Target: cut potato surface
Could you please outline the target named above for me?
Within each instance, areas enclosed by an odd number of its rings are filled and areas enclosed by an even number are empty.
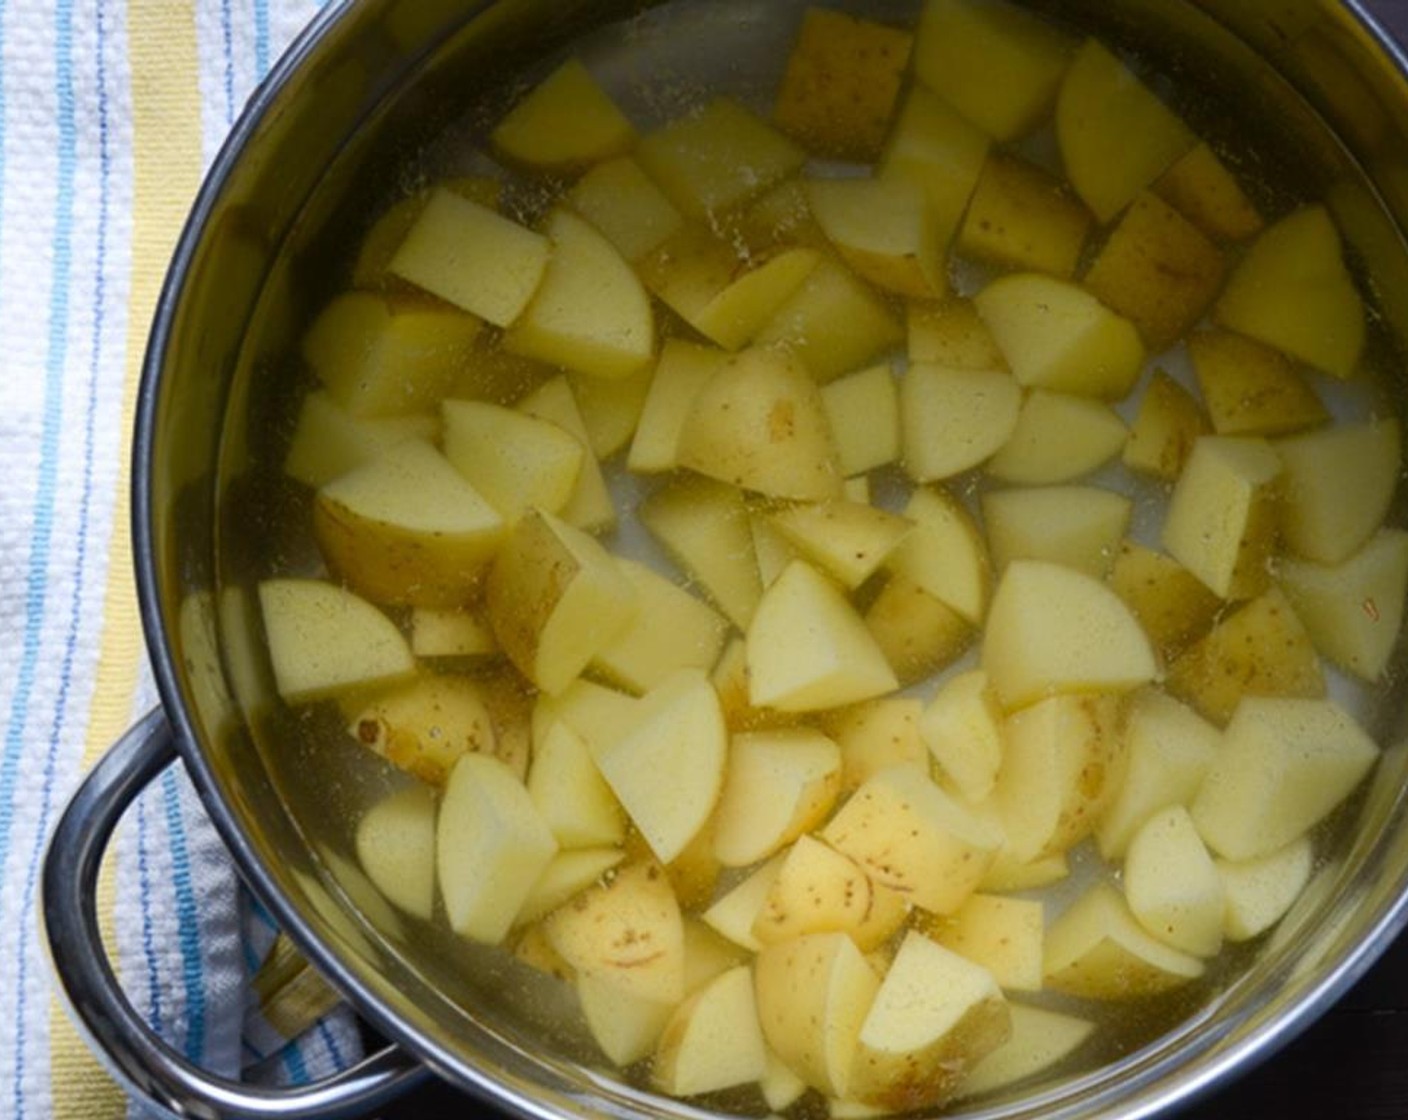
[[[629,149],[637,139],[634,127],[577,58],[570,58],[513,107],[491,134],[491,141],[501,154],[513,162],[545,171],[564,171],[617,155]]]

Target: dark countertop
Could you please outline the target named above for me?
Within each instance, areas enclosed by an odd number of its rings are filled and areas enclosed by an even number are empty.
[[[1242,1120],[1272,1116],[1285,1120],[1408,1120],[1408,937],[1401,937],[1336,1007],[1275,1056],[1203,1102],[1180,1114],[1186,1120]],[[413,1092],[386,1113],[383,1120],[433,1120],[482,1114],[480,1105],[437,1083]],[[1364,6],[1379,16],[1404,42],[1408,42],[1408,0],[1363,0]]]

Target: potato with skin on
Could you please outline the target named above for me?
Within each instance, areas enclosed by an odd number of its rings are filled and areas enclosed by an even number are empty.
[[[1050,113],[1073,46],[1056,28],[1011,5],[976,3],[971,0],[929,0],[921,17],[914,54],[915,70],[920,80],[998,142],[1012,141],[1033,130]]]
[[[636,160],[680,212],[689,218],[707,218],[751,199],[798,170],[807,159],[804,151],[733,99],[719,96],[697,111],[674,120],[641,138],[635,153]]]
[[[301,339],[300,353],[331,399],[353,418],[415,415],[429,410],[450,388],[458,367],[468,361],[483,325],[479,318],[420,297],[351,291],[336,296],[318,314]]]
[[[1068,693],[1048,697],[1008,715],[1003,727],[1004,754],[991,799],[1005,832],[1005,852],[1014,860],[1023,864],[1067,851],[1091,833],[1118,789],[1125,764],[1125,707],[1121,696],[1107,693]]]
[[[1059,178],[1025,160],[1002,154],[990,154],[980,175],[958,235],[957,249],[961,254],[1005,268],[1042,272],[1065,278],[1074,276],[1093,219],[1088,209]]]
[[[900,439],[898,391],[889,363],[882,363],[832,381],[822,388],[822,400],[835,442],[839,469],[848,479],[892,462],[900,456]]]
[[[1344,262],[1340,234],[1324,205],[1304,206],[1262,231],[1230,276],[1214,310],[1214,321],[1273,347],[1335,378],[1346,379],[1355,372],[1366,340],[1365,304]]]
[[[822,730],[838,744],[842,759],[842,792],[851,792],[874,773],[889,766],[908,763],[922,765],[926,757],[926,748],[919,732],[918,722],[924,706],[918,699],[905,697],[886,697],[863,702],[827,713],[821,724]]]
[[[1211,958],[1222,948],[1225,900],[1221,878],[1185,806],[1174,804],[1151,815],[1130,839],[1123,866],[1124,891],[1131,911],[1146,931],[1170,946],[1195,957]]]
[[[1005,847],[1000,851],[979,884],[979,891],[1003,893],[1038,889],[1058,883],[1070,876],[1070,863],[1065,853],[1049,856],[1023,863],[1017,861]]]
[[[1302,558],[1324,564],[1340,564],[1360,549],[1382,524],[1392,501],[1402,468],[1401,427],[1396,417],[1355,424],[1345,423],[1305,434],[1283,438],[1273,444],[1284,470],[1281,491],[1281,532],[1290,551]]]
[[[1002,843],[1001,830],[940,789],[922,767],[896,766],[877,772],[852,794],[821,831],[821,839],[862,866],[875,882],[899,892],[915,905],[937,914],[953,912],[974,890]]]
[[[994,1091],[1027,1079],[1058,1064],[1079,1048],[1096,1028],[1095,1022],[1043,1008],[1008,1002],[1012,1030],[1008,1041],[977,1063],[970,1071],[960,1090],[964,1098]]]
[[[1106,305],[1134,323],[1151,352],[1158,353],[1171,347],[1201,319],[1220,289],[1227,265],[1220,250],[1176,210],[1147,190],[1138,195],[1119,220],[1084,277],[1084,285]]]
[[[1160,539],[1164,549],[1222,599],[1246,599],[1261,593],[1270,583],[1269,563],[1277,540],[1281,461],[1267,440],[1254,437],[1206,436],[1199,438],[1170,499]]]
[[[896,573],[887,579],[865,612],[865,624],[903,687],[916,683],[958,659],[972,643],[978,631],[971,622],[908,576]]]
[[[788,848],[751,930],[760,943],[766,945],[813,933],[845,932],[862,952],[873,950],[888,940],[905,921],[910,911],[903,895],[873,882],[857,863],[809,835],[802,835]]]
[[[1043,939],[1044,926],[1043,905],[1040,901],[1005,897],[993,894],[974,893],[952,914],[941,917],[922,916],[918,929],[938,944],[988,971],[1003,991],[1040,991],[1042,987]]]
[[[1206,966],[1199,959],[1172,948],[1147,933],[1135,919],[1122,895],[1108,883],[1099,883],[1090,888],[1048,925],[1044,958],[1046,987],[1055,991],[1089,999],[1123,1001],[1157,995],[1183,986],[1203,975]]]
[[[1195,372],[1215,432],[1220,435],[1276,436],[1318,426],[1331,419],[1331,414],[1289,358],[1278,351],[1234,332],[1216,329],[1196,332],[1186,339]]]
[[[913,39],[911,32],[836,11],[810,7],[804,12],[796,40],[789,54],[772,116],[780,129],[820,156],[859,162],[872,162],[883,144],[897,102]]]
[[[1034,388],[1026,395],[1010,437],[984,465],[987,474],[1006,482],[1031,485],[1066,482],[1093,471],[1118,454],[1126,442],[1128,431],[1121,417],[1106,404],[1082,397]]]
[[[801,727],[782,730],[738,733],[731,737],[722,788],[712,818],[714,856],[726,867],[747,867],[771,856],[822,821],[836,802],[841,786],[841,757],[838,745],[818,731]]]
[[[1284,847],[1265,856],[1242,861],[1214,860],[1224,891],[1225,907],[1223,932],[1228,941],[1241,942],[1258,937],[1277,923],[1301,894],[1310,880],[1314,865],[1314,848],[1308,837],[1302,836]]]
[[[804,182],[801,178],[790,178],[775,186],[739,210],[724,216],[722,224],[730,241],[741,244],[748,254],[765,255],[781,247],[803,247],[821,250],[828,246],[828,240],[811,213]]]
[[[629,818],[663,865],[675,860],[706,825],[718,802],[724,783],[728,738],[718,698],[707,677],[699,670],[683,669],[674,672],[641,698],[631,722],[619,736],[589,741],[594,762]]]
[[[1282,696],[1317,698],[1325,694],[1325,680],[1309,633],[1282,591],[1275,587],[1219,619],[1209,633],[1169,663],[1166,682],[1169,692],[1191,704],[1215,724],[1225,724],[1244,696]]]
[[[1005,999],[991,973],[918,932],[910,931],[902,942],[861,1027],[849,1079],[849,1092],[855,1099],[900,1111],[941,1104],[957,1092],[968,1069],[1008,1040],[1010,1021]]]
[[[535,171],[566,173],[629,150],[637,139],[634,127],[579,59],[572,56],[517,102],[493,130],[489,138],[495,150],[509,161]]]
[[[841,482],[834,444],[818,387],[799,361],[785,350],[753,348],[730,357],[696,395],[681,427],[678,449],[679,464],[721,481],[772,497],[819,501],[840,496]]]
[[[473,598],[490,563],[505,537],[505,524],[499,513],[432,447],[416,440],[397,444],[376,459],[324,485],[317,493],[313,513],[313,533],[328,564],[356,591],[381,603],[417,606],[454,606]]]
[[[986,611],[992,583],[992,568],[983,534],[970,512],[948,488],[935,485],[914,488],[903,512],[904,516],[915,523],[915,528],[892,556],[888,566],[895,575],[905,577],[948,606],[964,619],[976,625],[981,624]]]
[[[484,401],[446,399],[441,404],[444,431],[443,442],[445,457],[509,524],[534,507],[556,514],[562,511],[575,491],[586,451],[573,434],[554,423]]]
[[[698,582],[735,626],[747,629],[763,593],[746,506],[738,488],[703,478],[686,478],[655,491],[637,506],[638,519],[694,582]]]
[[[766,1071],[767,1056],[756,1007],[752,969],[742,964],[717,977],[682,1003],[673,1013],[662,1031],[651,1068],[652,1080],[658,1089],[673,1096],[690,1096],[759,1081]]]
[[[1243,191],[1235,176],[1206,142],[1197,145],[1173,164],[1154,184],[1153,190],[1212,238],[1223,241],[1239,241],[1255,235],[1264,225],[1261,215]]]
[[[532,510],[519,520],[496,558],[486,584],[486,615],[503,650],[526,678],[548,693],[560,693],[631,621],[635,611],[635,592],[603,547],[591,537],[544,511]]]
[[[1186,388],[1162,370],[1156,370],[1148,386],[1126,440],[1122,457],[1124,464],[1134,470],[1172,483],[1180,476],[1198,438],[1211,433],[1211,424],[1200,403]]]
[[[1218,729],[1186,705],[1157,689],[1144,689],[1133,696],[1126,725],[1122,777],[1114,785],[1113,796],[1103,808],[1095,832],[1101,856],[1113,862],[1122,858],[1134,833],[1146,820],[1167,807],[1191,804],[1221,743]]]
[[[1320,654],[1369,683],[1382,679],[1401,632],[1408,579],[1408,533],[1395,529],[1381,529],[1361,550],[1339,565],[1323,566],[1285,556],[1279,563],[1278,580]]]
[[[769,892],[779,876],[785,855],[778,854],[752,871],[743,879],[713,902],[701,915],[702,921],[710,928],[731,942],[748,951],[757,953],[764,945],[754,934],[754,927],[765,905]]]
[[[763,594],[746,634],[750,703],[791,713],[824,710],[886,694],[899,687],[896,677],[861,617],[835,584],[804,561],[794,561]]]
[[[624,557],[616,557],[617,566],[635,589],[638,607],[633,621],[592,659],[594,669],[633,692],[645,693],[677,669],[691,668],[707,671],[717,662],[729,623],[712,607],[652,569]]]
[[[904,333],[886,303],[839,261],[823,258],[754,337],[753,344],[786,347],[799,359],[815,379],[822,384],[871,362],[901,341]]]
[[[1060,564],[1103,580],[1110,570],[1122,538],[1127,531],[1132,513],[1132,501],[1124,495],[1099,487],[1072,485],[1054,485],[989,491],[982,496],[982,510],[994,567],[1000,573],[1016,560],[1036,560]]]
[[[1135,325],[1110,309],[1083,288],[1051,276],[1031,272],[1006,275],[990,283],[974,297],[979,313],[995,338],[1017,381],[1022,385],[1116,400],[1123,398],[1133,386],[1145,359],[1145,350]]]
[[[391,260],[388,271],[412,284],[501,328],[511,325],[527,307],[542,280],[553,251],[548,237],[530,230],[484,206],[437,187]]]
[[[421,674],[412,680],[376,691],[365,702],[357,706],[347,725],[349,734],[368,749],[429,785],[442,786],[460,755],[469,752],[495,754],[496,733],[477,678],[459,675]]]
[[[1222,745],[1190,809],[1199,833],[1211,849],[1226,860],[1246,860],[1268,855],[1299,837],[1325,817],[1350,794],[1378,760],[1379,749],[1357,721],[1331,700],[1316,699],[1249,697],[1241,702],[1224,734]]]
[[[393,905],[423,920],[430,920],[433,913],[435,886],[435,838],[437,805],[430,790],[418,784],[403,788],[380,799],[370,807],[357,823],[354,843],[359,865],[370,881]]]
[[[638,372],[652,361],[655,338],[654,314],[647,293],[631,267],[612,244],[586,220],[561,207],[550,214],[542,230],[552,244],[552,253],[534,297],[501,339],[505,350],[593,377],[619,380]]]
[[[582,892],[602,881],[627,856],[623,849],[614,846],[560,850],[535,881],[518,914],[515,925],[523,925],[537,921]]]
[[[682,215],[630,156],[620,156],[597,164],[578,179],[565,196],[566,204],[588,221],[632,264],[638,262],[677,232],[684,222]]]
[[[1109,584],[1134,612],[1162,659],[1167,662],[1210,630],[1223,604],[1201,581],[1171,557],[1127,538],[1120,543],[1108,579]]]
[[[910,180],[891,178],[808,179],[805,184],[811,213],[841,256],[859,276],[884,289],[906,297],[927,300],[942,298],[948,290],[945,250],[949,231],[939,226],[923,188]]]
[[[447,922],[456,933],[482,943],[497,944],[507,935],[534,883],[557,852],[557,845],[520,780],[503,762],[489,755],[469,752],[461,756],[451,771],[441,799],[436,829],[437,878]]]
[[[661,866],[649,860],[634,862],[615,870],[609,879],[581,893],[546,917],[543,928],[549,943],[580,976],[591,977],[635,997],[675,1005],[684,997],[685,960],[683,916]]]
[[[918,734],[945,777],[963,798],[973,805],[983,802],[993,790],[1002,762],[1004,750],[1001,708],[982,669],[973,669],[956,675],[941,683],[933,698],[923,710],[918,721]]]
[[[870,505],[844,501],[831,501],[790,507],[772,514],[768,521],[801,555],[853,591],[880,568],[911,531],[913,525],[904,518]]]
[[[978,466],[1008,443],[1016,429],[1022,404],[1022,390],[1011,374],[998,370],[960,370],[912,362],[899,383],[902,461],[908,476],[919,482],[943,480]]]
[[[983,640],[981,664],[1005,708],[1009,712],[1049,695],[1065,692],[1127,692],[1158,678],[1157,660],[1138,621],[1115,593],[1093,577],[1064,566],[1036,560],[1017,560],[1009,564],[995,592]]]
[[[910,363],[925,363],[952,369],[977,370],[1002,370],[1007,368],[1002,353],[971,300],[960,297],[952,297],[937,305],[909,303],[906,314],[907,334],[907,353]]]
[[[761,948],[754,965],[757,1007],[764,1038],[779,1058],[811,1087],[831,1096],[847,1095],[860,1031],[880,986],[880,980],[853,941],[844,932],[805,934]]]
[[[927,195],[942,247],[946,249],[958,229],[990,147],[990,139],[942,99],[917,82],[910,87],[893,126],[877,168],[879,178],[912,183],[921,187]]]
[[[1198,141],[1191,131],[1144,83],[1095,38],[1088,39],[1076,53],[1062,81],[1056,109],[1056,133],[1066,174],[1075,190],[1103,224],[1110,221]]]

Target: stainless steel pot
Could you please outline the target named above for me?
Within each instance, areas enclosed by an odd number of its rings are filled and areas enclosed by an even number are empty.
[[[748,48],[767,43],[783,0],[678,1],[660,8],[627,0],[349,0],[329,7],[261,85],[208,176],[175,255],[149,344],[135,430],[134,541],[144,622],[164,706],[141,722],[91,773],[57,829],[44,872],[44,916],[53,960],[73,1011],[106,1061],[133,1092],[182,1116],[319,1117],[362,1115],[431,1072],[512,1110],[539,1117],[702,1117],[700,1110],[631,1089],[571,1054],[559,1017],[495,958],[405,927],[364,888],[338,847],[358,791],[354,765],[336,781],[310,780],[296,745],[304,736],[269,702],[248,590],[273,560],[298,564],[266,513],[293,500],[258,468],[291,376],[284,366],[295,327],[325,293],[348,230],[394,188],[409,156],[473,103],[485,104],[583,33],[632,15],[635,50],[649,67],[748,82]],[[343,1076],[303,1090],[265,1093],[197,1071],[148,1032],[121,993],[101,949],[93,901],[98,862],[117,819],[146,782],[179,759],[189,770],[248,882],[312,962],[393,1045]],[[1326,197],[1374,281],[1383,317],[1379,346],[1408,336],[1408,61],[1354,0],[1043,0],[1035,5],[1152,52],[1195,98],[1186,109],[1213,133],[1234,116],[1276,123],[1259,149],[1305,195]],[[1295,911],[1201,1006],[1101,1068],[971,1112],[990,1117],[1144,1117],[1184,1102],[1274,1051],[1334,1002],[1408,921],[1408,753],[1401,686],[1373,717],[1385,758]],[[914,0],[880,0],[886,15],[912,14]]]

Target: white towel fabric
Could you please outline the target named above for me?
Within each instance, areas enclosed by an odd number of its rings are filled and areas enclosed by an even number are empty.
[[[46,837],[101,741],[155,702],[132,615],[123,497],[131,391],[155,286],[185,208],[179,197],[163,210],[144,183],[162,185],[163,162],[183,158],[193,174],[209,163],[251,88],[320,5],[314,0],[0,0],[0,719],[0,962],[0,1115],[18,1120],[104,1119],[141,1113],[86,1059],[56,1005],[36,916],[37,873]],[[114,888],[100,893],[115,933],[114,957],[129,994],[151,1024],[193,1061],[231,1077],[255,1063],[274,1078],[301,1083],[344,1067],[360,1056],[355,1023],[343,1009],[291,1042],[276,1033],[252,1003],[250,980],[275,938],[271,921],[244,892],[182,769],[164,772],[128,814],[110,854]],[[189,153],[164,149],[163,111],[182,108],[199,119]],[[170,94],[173,80],[189,80],[188,101]],[[153,103],[154,77],[166,92]]]

